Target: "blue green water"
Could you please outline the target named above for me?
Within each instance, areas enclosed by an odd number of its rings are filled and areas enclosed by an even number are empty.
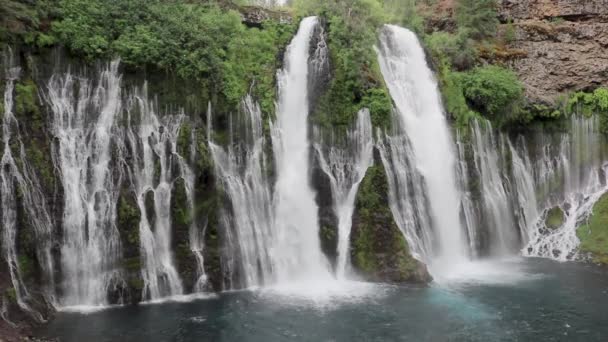
[[[463,275],[442,280],[427,287],[375,285],[360,285],[346,286],[342,291],[328,290],[326,296],[299,296],[273,290],[232,292],[190,302],[154,304],[114,308],[87,314],[62,312],[38,333],[45,336],[59,337],[61,341],[317,341],[608,341],[608,270],[590,265],[571,263],[560,263],[539,259],[520,259],[513,261],[486,265]]]

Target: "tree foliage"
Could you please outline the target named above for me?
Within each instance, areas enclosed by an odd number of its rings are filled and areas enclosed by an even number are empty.
[[[496,0],[459,0],[456,9],[456,18],[459,28],[466,30],[471,37],[475,39],[480,39],[495,36],[498,24],[497,13],[497,4]]]
[[[240,14],[232,10],[226,10],[213,1],[196,2],[149,0],[61,0],[59,4],[60,20],[55,21],[52,27],[54,35],[75,54],[91,61],[97,59],[120,57],[124,64],[133,68],[152,67],[174,73],[181,78],[197,80],[204,92],[216,92],[224,96],[230,104],[237,105],[241,98],[251,90],[261,103],[264,111],[269,114],[274,108],[274,74],[278,65],[277,56],[280,50],[288,41],[293,31],[293,25],[266,22],[259,28],[249,28],[242,24]]]

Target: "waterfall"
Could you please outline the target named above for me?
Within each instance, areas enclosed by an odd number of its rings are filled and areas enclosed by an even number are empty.
[[[231,204],[231,210],[224,210],[224,217],[223,221],[227,223],[224,228],[229,236],[229,242],[232,254],[240,258],[240,267],[239,271],[244,287],[258,286],[273,281],[273,256],[271,255],[275,236],[272,212],[272,198],[268,180],[266,174],[266,161],[265,150],[266,144],[262,129],[262,117],[260,109],[249,95],[243,101],[241,106],[242,112],[237,121],[237,130],[231,130],[231,141],[226,150],[210,141],[209,144],[218,177]],[[239,144],[235,144],[233,136],[240,132],[245,132],[243,139]]]
[[[127,140],[133,153],[130,174],[133,181],[141,216],[139,227],[141,249],[144,262],[142,273],[144,284],[143,298],[157,299],[163,297],[183,294],[182,282],[176,269],[171,248],[171,199],[175,177],[173,163],[181,158],[176,153],[178,133],[185,115],[166,116],[161,119],[157,116],[154,103],[148,99],[145,85],[143,90],[134,94],[130,99],[130,105],[127,109],[129,126],[127,130]],[[129,124],[134,118],[138,124],[134,127]],[[185,179],[186,188],[193,185],[188,183],[187,173]],[[149,200],[154,201],[150,205]]]
[[[594,204],[607,190],[607,169],[605,164],[606,152],[604,147],[605,141],[599,130],[599,117],[595,115],[589,118],[578,115],[572,115],[570,123],[570,133],[561,134],[557,137],[559,143],[554,143],[554,139],[543,133],[540,138],[541,144],[537,153],[537,162],[534,168],[534,180],[537,185],[542,215],[538,221],[529,227],[529,242],[523,249],[524,255],[551,258],[562,261],[576,259],[579,240],[576,234],[576,229],[587,220],[591,213]],[[557,206],[563,211],[565,216],[564,223],[559,227],[550,228],[546,226],[545,221],[549,210]]]
[[[346,139],[342,146],[335,146],[339,143],[335,137],[330,140],[327,153],[323,148],[328,142],[319,141],[314,145],[319,157],[320,165],[325,174],[329,177],[330,181],[333,200],[333,211],[338,220],[338,257],[336,271],[338,279],[343,279],[346,275],[349,264],[349,245],[353,214],[357,192],[360,184],[364,177],[367,170],[373,163],[373,144],[372,129],[369,110],[364,109],[359,112],[356,124],[351,130],[347,132]]]
[[[504,154],[505,136],[499,135],[496,139],[489,121],[483,121],[475,120],[472,125],[472,133],[474,157],[474,164],[476,175],[479,179],[484,212],[484,223],[490,230],[488,252],[492,255],[508,255],[519,249],[519,238],[513,218],[510,193],[504,178],[508,167],[502,158]]]
[[[182,123],[185,119],[185,114],[158,116],[155,102],[148,98],[146,86],[129,92],[123,92],[118,60],[101,70],[96,83],[84,76],[75,76],[68,72],[62,75],[53,75],[48,82],[46,98],[52,112],[51,123],[52,133],[56,140],[53,159],[60,176],[63,193],[62,237],[61,246],[61,271],[63,277],[60,306],[98,306],[110,304],[107,298],[127,287],[124,276],[121,240],[117,225],[117,205],[121,190],[128,186],[135,196],[140,213],[139,238],[142,263],[143,300],[184,294],[183,285],[175,265],[172,248],[172,230],[171,203],[175,180],[183,178],[188,209],[194,216],[195,202],[195,176],[190,166],[197,152],[192,138],[189,158],[177,154],[177,141]],[[190,224],[190,247],[197,262],[195,291],[203,291],[206,281],[202,258],[203,245],[201,229],[194,217]]]
[[[121,257],[120,239],[116,224],[116,204],[121,176],[120,169],[115,167],[111,160],[112,139],[115,126],[115,120],[121,109],[121,77],[118,73],[118,62],[114,61],[102,72],[98,83],[94,85],[86,78],[75,77],[68,72],[62,77],[54,76],[49,80],[47,97],[53,113],[52,122],[52,132],[57,140],[56,168],[60,171],[60,178],[64,193],[61,256],[61,269],[63,273],[63,297],[60,304],[64,306],[85,305],[107,305],[107,292],[122,279],[116,263]]]
[[[318,214],[318,208],[315,202],[315,196],[310,183],[308,124],[307,120],[309,112],[308,95],[308,67],[310,44],[313,31],[318,22],[317,17],[309,17],[302,20],[298,32],[287,49],[285,56],[285,68],[277,73],[278,91],[277,122],[271,126],[273,147],[277,178],[274,191],[274,222],[276,226],[275,257],[276,274],[279,282],[290,282],[304,276],[310,279],[321,279],[330,277],[328,262],[320,249]]]
[[[12,53],[9,49],[8,67],[6,71],[6,80],[4,96],[4,112],[2,118],[2,136],[4,148],[0,164],[0,189],[2,216],[2,247],[3,255],[7,263],[12,286],[15,291],[15,298],[18,306],[28,313],[36,320],[40,322],[44,321],[43,317],[30,305],[31,297],[23,279],[17,250],[18,220],[17,213],[18,191],[27,217],[24,221],[29,223],[33,229],[37,241],[36,250],[44,281],[48,283],[46,296],[50,301],[54,301],[53,293],[54,289],[53,264],[51,253],[51,240],[52,222],[47,209],[46,201],[35,173],[28,162],[21,136],[19,132],[19,123],[13,112],[14,101],[13,94],[15,83],[20,74],[20,67],[13,67]],[[17,161],[13,155],[12,146],[18,149]]]
[[[190,156],[189,160],[176,153],[174,155],[177,159],[181,177],[184,181],[188,208],[190,213],[189,242],[191,251],[195,257],[196,261],[196,273],[197,279],[194,285],[194,292],[204,292],[207,284],[207,276],[204,267],[204,258],[203,254],[204,248],[204,237],[208,222],[206,220],[202,229],[201,229],[195,216],[196,211],[195,194],[195,174],[189,165],[194,164],[195,158],[197,158],[195,129],[192,129],[190,137],[191,143],[189,152]]]
[[[265,153],[266,142],[263,134],[261,113],[258,105],[248,96],[243,101],[241,115],[237,118],[236,125],[230,120],[231,141],[225,149],[211,142],[210,147],[220,181],[230,202],[230,207],[224,209],[225,236],[232,254],[230,262],[232,275],[240,275],[242,286],[247,287],[276,283],[283,284],[299,280],[313,280],[330,279],[329,263],[321,251],[319,235],[318,210],[310,181],[310,167],[309,162],[311,145],[308,139],[308,73],[312,35],[318,23],[316,16],[303,19],[298,32],[286,50],[284,69],[277,72],[278,88],[277,121],[270,124],[274,161],[275,185],[271,187]],[[237,144],[233,136],[242,132],[240,137]]]
[[[535,188],[536,188],[532,173],[533,169],[532,164],[529,158],[529,155],[522,137],[521,140],[521,153],[516,149],[510,141],[508,141],[510,154],[512,159],[512,174],[515,194],[512,200],[515,204],[515,212],[518,218],[519,233],[524,243],[527,241],[529,229],[539,218],[537,198]]]
[[[382,29],[378,54],[381,70],[395,104],[397,118],[396,127],[398,134],[405,137],[393,137],[389,139],[391,149],[399,152],[392,154],[391,162],[385,162],[391,190],[391,206],[398,225],[404,231],[413,250],[422,253],[423,260],[433,267],[466,260],[467,252],[463,229],[459,218],[460,198],[456,182],[456,160],[453,149],[453,143],[444,114],[437,85],[432,72],[427,65],[424,52],[415,34],[406,29],[395,26],[387,25]],[[424,197],[419,191],[405,188],[405,183],[417,187],[424,187]],[[403,203],[411,201],[411,192],[415,195],[416,203]],[[408,177],[419,177],[417,181],[408,180]],[[403,220],[398,218],[403,215],[402,211],[407,212]],[[388,157],[386,145],[383,154]]]

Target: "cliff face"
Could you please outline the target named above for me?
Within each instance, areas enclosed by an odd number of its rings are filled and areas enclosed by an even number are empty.
[[[499,4],[499,15],[503,23],[513,23],[504,25],[505,31],[510,24],[514,33],[509,47],[527,52],[509,62],[526,87],[526,95],[533,102],[553,103],[560,94],[583,90],[589,90],[608,85],[608,14],[608,0],[502,0]]]

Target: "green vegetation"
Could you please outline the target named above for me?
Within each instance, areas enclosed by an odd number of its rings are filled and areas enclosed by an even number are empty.
[[[476,68],[462,76],[463,93],[470,107],[486,116],[493,121],[502,124],[515,121],[527,120],[523,111],[523,87],[515,74],[511,71],[500,66],[490,65]]]
[[[129,193],[123,192],[118,200],[117,217],[117,221],[119,229],[125,236],[126,240],[131,247],[139,246],[139,224],[141,215],[139,209],[136,204],[135,201]]]
[[[545,221],[546,226],[551,229],[556,229],[562,226],[564,222],[565,218],[564,213],[562,209],[558,207],[555,207],[550,209],[547,213],[547,215]]]
[[[593,208],[593,213],[586,224],[581,226],[577,230],[577,235],[581,242],[579,247],[580,251],[591,254],[593,262],[601,264],[608,264],[608,194],[604,194],[595,204]]]
[[[599,115],[600,123],[600,130],[604,133],[608,134],[608,88],[597,88],[593,93],[577,92],[571,96],[567,103],[567,112],[573,114],[581,114],[586,116],[590,116],[594,114]]]
[[[331,80],[327,90],[321,97],[313,115],[313,122],[326,127],[347,126],[352,123],[357,112],[363,107],[367,107],[371,110],[372,121],[375,126],[387,126],[390,122],[390,116],[392,105],[391,99],[383,82],[373,47],[377,39],[377,29],[389,20],[389,16],[382,6],[381,2],[376,0],[351,0],[345,1],[329,0],[297,0],[294,5],[296,12],[300,15],[318,15],[326,19],[327,35],[327,41],[331,57]]]
[[[498,23],[496,7],[498,3],[494,0],[459,0],[456,9],[456,19],[459,28],[467,31],[470,37],[477,39],[481,39],[495,36],[497,29]]]
[[[195,3],[176,1],[167,2],[158,0],[60,0],[58,9],[61,19],[52,23],[52,34],[75,54],[89,60],[119,56],[124,64],[135,69],[149,67],[175,72],[182,79],[197,79],[204,93],[211,95],[218,93],[225,97],[231,106],[236,106],[242,97],[251,89],[260,102],[265,113],[272,113],[275,94],[274,87],[274,74],[278,65],[277,56],[281,48],[285,46],[294,29],[293,25],[281,24],[269,21],[263,24],[262,28],[249,28],[242,24],[239,12],[222,8],[213,2]]]
[[[377,281],[399,282],[408,281],[424,281],[428,278],[419,271],[420,263],[411,256],[406,240],[394,221],[388,203],[388,185],[386,175],[382,166],[378,165],[369,168],[357,194],[355,215],[351,240],[351,254],[353,266],[369,279]]]

